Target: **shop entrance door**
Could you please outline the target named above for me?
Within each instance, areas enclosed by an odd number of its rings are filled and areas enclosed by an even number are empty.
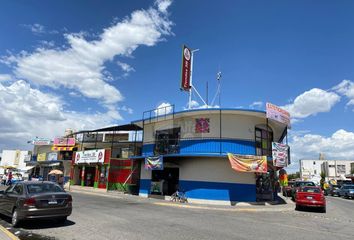
[[[84,181],[84,185],[86,186],[93,187],[94,185],[95,175],[96,171],[96,167],[90,167],[86,166],[85,168]]]
[[[177,191],[179,182],[179,168],[166,168],[163,170],[153,170],[152,173],[152,183],[159,187],[157,188],[155,192],[153,188],[152,190],[152,194],[157,193],[155,194],[170,195]]]

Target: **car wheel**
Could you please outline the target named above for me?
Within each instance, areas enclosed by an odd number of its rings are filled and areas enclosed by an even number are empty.
[[[12,215],[11,222],[12,226],[15,227],[19,226],[19,222],[20,222],[18,214],[18,212],[15,208]]]
[[[296,204],[295,210],[299,211],[301,207],[300,206]]]

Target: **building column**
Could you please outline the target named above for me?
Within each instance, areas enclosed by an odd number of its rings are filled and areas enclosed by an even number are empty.
[[[94,184],[94,188],[98,188],[99,178],[99,171],[100,173],[99,169],[99,165],[97,164],[95,168],[95,173]]]
[[[85,173],[85,166],[82,167],[81,180],[81,186],[84,186],[85,184],[85,177],[84,179]]]

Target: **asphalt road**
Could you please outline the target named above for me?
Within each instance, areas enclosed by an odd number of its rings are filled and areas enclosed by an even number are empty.
[[[122,239],[126,240],[135,239],[146,239],[150,240],[163,239],[264,239],[354,239],[354,200],[349,200],[333,197],[327,197],[327,214],[311,211],[297,211],[293,210],[275,211],[259,211],[264,207],[260,207],[253,211],[248,210],[235,212],[233,208],[210,209],[206,208],[186,208],[157,205],[155,201],[151,201],[137,197],[123,198],[114,198],[78,193],[73,193],[74,203],[74,210],[67,223],[63,225],[52,221],[27,222],[21,228],[9,230],[20,236],[21,240],[53,239],[64,240],[89,240]],[[0,224],[6,227],[10,226],[4,219]]]

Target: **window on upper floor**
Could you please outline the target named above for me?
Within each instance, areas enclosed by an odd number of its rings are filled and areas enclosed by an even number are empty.
[[[255,133],[256,151],[256,155],[259,156],[271,156],[272,154],[272,149],[273,133],[271,129],[269,127],[267,132],[266,128],[256,127],[255,129]]]
[[[180,133],[181,129],[179,128],[171,128],[173,129],[169,129],[156,131],[155,136],[155,155],[166,154],[178,153],[179,151],[179,145]]]

